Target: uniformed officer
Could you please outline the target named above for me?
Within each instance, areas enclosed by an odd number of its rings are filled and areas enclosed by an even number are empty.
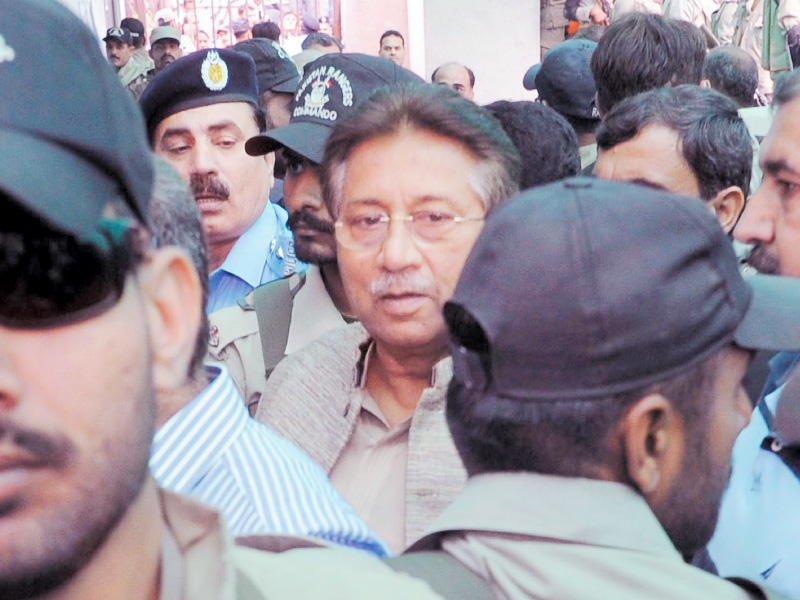
[[[264,112],[259,108],[254,62],[249,56],[230,50],[215,49],[195,52],[172,63],[158,73],[142,97],[140,104],[145,116],[150,142],[155,152],[169,162],[190,185],[201,212],[210,255],[210,289],[207,312],[231,306],[258,285],[289,275],[302,266],[295,261],[291,232],[286,227],[287,213],[283,208],[269,202],[268,197],[274,181],[273,171],[274,157],[271,153],[256,157],[249,156],[244,149],[245,142],[265,128]]]

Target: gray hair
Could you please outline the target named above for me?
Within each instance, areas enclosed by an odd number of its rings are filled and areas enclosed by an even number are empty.
[[[186,183],[170,165],[160,157],[153,155],[154,169],[154,184],[149,209],[149,216],[155,247],[174,246],[180,247],[188,253],[197,272],[201,286],[202,303],[199,308],[203,316],[190,366],[189,375],[193,375],[202,365],[208,342],[208,323],[205,312],[209,289],[208,262],[208,253],[200,216],[194,197]]]
[[[463,98],[452,90],[444,86],[416,84],[412,85],[396,85],[378,89],[359,105],[355,112],[335,126],[327,143],[321,171],[324,201],[335,220],[341,212],[343,187],[347,160],[357,146],[372,139],[409,130],[428,131],[459,143],[478,159],[479,167],[470,177],[470,183],[483,202],[487,213],[518,191],[521,174],[521,162],[518,152],[500,125],[488,111]]]

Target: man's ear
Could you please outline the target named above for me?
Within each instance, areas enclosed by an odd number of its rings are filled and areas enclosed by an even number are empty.
[[[728,233],[734,228],[745,206],[745,193],[737,186],[730,186],[718,192],[712,199],[710,199],[707,203],[717,218],[724,231]]]
[[[139,278],[144,296],[147,313],[148,330],[153,360],[153,380],[156,391],[174,390],[185,383],[189,376],[189,368],[202,319],[201,292],[199,277],[188,255],[178,247],[164,247],[152,252],[147,261],[139,270]]]
[[[270,190],[274,187],[275,183],[275,178],[274,174],[275,168],[275,163],[276,157],[275,152],[269,152],[263,156],[268,169],[269,177],[269,188]]]
[[[668,399],[659,394],[651,394],[642,398],[632,406],[623,419],[621,425],[621,442],[624,455],[623,460],[628,480],[636,486],[651,506],[666,495],[672,487],[674,478],[680,473],[685,449],[685,438],[683,424],[676,410]]]

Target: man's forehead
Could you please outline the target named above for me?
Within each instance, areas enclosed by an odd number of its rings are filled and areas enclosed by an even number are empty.
[[[217,129],[223,126],[234,126],[245,132],[251,132],[257,129],[252,105],[244,102],[233,102],[211,104],[181,111],[167,117],[159,124],[156,130],[156,139],[160,138],[170,130],[183,129],[193,133],[199,134],[212,129]]]
[[[684,157],[680,138],[677,132],[661,124],[651,124],[642,128],[636,136],[617,145],[600,151],[593,174],[604,179],[642,184],[683,194],[699,196],[699,183],[691,167]]]
[[[800,97],[779,107],[776,113],[771,127],[761,146],[759,159],[763,168],[767,170],[770,166],[781,165],[782,167],[800,174],[800,135]]]

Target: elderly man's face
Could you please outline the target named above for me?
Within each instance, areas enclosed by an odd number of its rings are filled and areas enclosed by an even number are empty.
[[[154,425],[154,389],[151,339],[153,314],[135,275],[129,275],[120,300],[100,314],[71,324],[35,329],[36,319],[24,329],[0,324],[0,557],[0,598],[22,598],[21,590],[39,589],[34,595],[63,582],[90,561],[139,494],[146,479],[150,444]],[[2,269],[6,281],[24,277],[29,284],[10,288],[4,285],[4,318],[10,309],[10,289],[30,305],[38,298],[50,297],[34,284],[43,276],[24,268],[15,269],[7,260]],[[37,241],[45,238],[27,234],[24,255],[35,247],[51,256],[67,256],[61,249],[44,251]],[[75,273],[57,279],[64,285],[76,279]],[[1,237],[0,246],[8,251],[8,236]],[[85,269],[94,269],[96,263],[86,263]],[[19,253],[5,255],[20,260]],[[78,284],[77,292],[87,292]]]
[[[798,151],[800,136],[800,99],[795,99],[779,108],[769,132],[761,145],[760,160],[764,174],[761,186],[749,200],[734,234],[740,241],[755,245],[747,261],[762,273],[772,274],[777,273],[785,276],[800,277],[800,157]]]
[[[433,83],[448,86],[465,98],[472,101],[474,97],[474,92],[467,69],[461,65],[455,64],[446,64],[437,69],[433,78]]]
[[[157,126],[154,136],[154,151],[166,159],[190,185],[200,210],[207,239],[211,248],[233,244],[256,220],[264,210],[273,181],[274,154],[256,157],[249,156],[244,149],[245,141],[259,133],[252,107],[245,102],[213,104],[183,111],[167,118]]]
[[[386,58],[398,65],[402,66],[404,59],[405,52],[404,43],[400,37],[394,35],[390,35],[383,38],[379,52],[379,56]]]
[[[106,42],[106,53],[109,63],[118,70],[126,65],[135,51],[134,47],[116,39],[111,39]]]
[[[337,231],[338,259],[344,285],[354,312],[377,341],[399,347],[420,349],[441,347],[445,342],[445,327],[441,312],[444,304],[451,296],[466,259],[482,228],[482,219],[486,211],[482,200],[473,187],[472,181],[479,162],[462,144],[427,131],[414,130],[369,140],[356,147],[346,162],[339,221],[368,227],[385,215],[391,218],[385,236],[364,247],[342,244],[343,236]],[[401,220],[412,215],[421,224],[437,223],[450,215],[469,219],[456,224],[448,234],[437,241],[422,239],[414,224]]]

